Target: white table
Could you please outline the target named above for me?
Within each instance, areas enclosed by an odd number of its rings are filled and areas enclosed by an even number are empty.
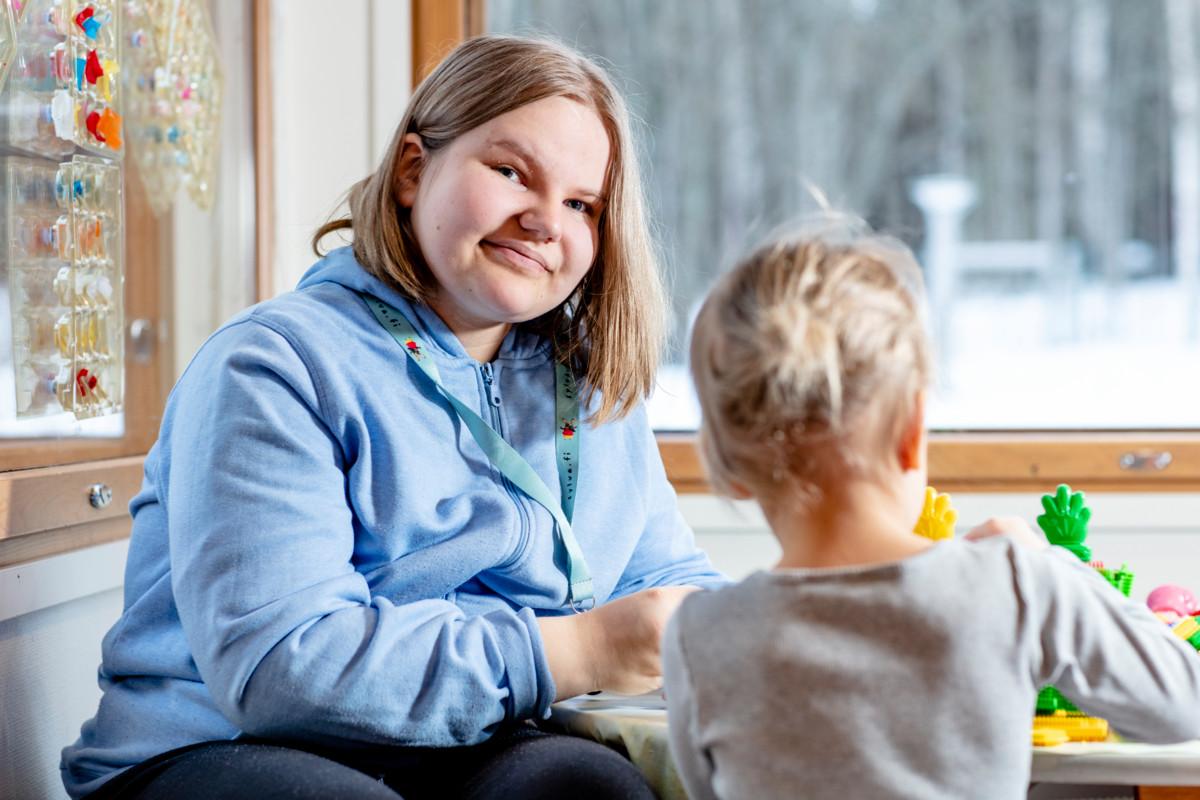
[[[1031,773],[1031,783],[1137,785],[1140,800],[1200,800],[1200,740],[1174,745],[1151,745],[1121,742],[1084,743],[1074,742],[1046,748],[1034,748]],[[660,696],[625,697],[602,695],[569,700],[553,706],[550,725],[560,730],[599,741],[626,753],[662,800],[687,800],[671,759],[668,747],[666,710]],[[1156,787],[1196,787],[1162,789]]]

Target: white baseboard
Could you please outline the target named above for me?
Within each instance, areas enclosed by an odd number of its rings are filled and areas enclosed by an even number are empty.
[[[0,622],[9,619],[121,586],[123,582],[126,557],[128,549],[128,538],[18,565],[0,569]]]

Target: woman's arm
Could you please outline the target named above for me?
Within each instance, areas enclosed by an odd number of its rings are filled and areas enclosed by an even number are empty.
[[[689,585],[714,589],[728,583],[728,578],[713,567],[707,555],[697,547],[694,534],[679,510],[678,498],[667,477],[658,446],[643,405],[632,411],[626,423],[639,441],[637,459],[640,463],[628,467],[642,476],[646,521],[632,556],[629,560],[613,593],[616,598],[652,587]]]
[[[282,333],[252,319],[225,328],[206,344],[174,391],[161,436],[163,499],[169,521],[171,577],[180,619],[200,675],[221,711],[244,732],[263,736],[441,745],[478,742],[503,719],[541,715],[554,698],[554,686],[533,612],[502,610],[467,618],[457,606],[439,597],[400,605],[372,595],[365,579],[355,568],[355,520],[346,494],[346,456],[328,424],[320,387],[298,350]]]

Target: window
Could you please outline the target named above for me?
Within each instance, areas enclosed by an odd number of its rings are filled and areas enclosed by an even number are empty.
[[[658,429],[693,430],[698,420],[683,361],[688,319],[713,279],[739,250],[775,226],[814,208],[810,187],[912,245],[925,267],[939,357],[939,383],[931,403],[931,470],[938,484],[996,488],[1071,478],[1115,485],[1180,486],[1200,476],[1194,431],[1200,424],[1200,87],[1200,10],[1189,2],[987,0],[940,3],[904,0],[613,3],[596,1],[488,0],[485,27],[496,32],[548,32],[609,63],[643,125],[649,196],[673,279],[674,344],[650,409]],[[667,462],[696,479],[694,456],[666,439]]]

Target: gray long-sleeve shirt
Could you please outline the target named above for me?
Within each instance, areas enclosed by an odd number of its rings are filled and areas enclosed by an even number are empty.
[[[1083,710],[1106,719],[1122,734],[1145,743],[1200,739],[1200,656],[1143,606],[1122,596],[1094,571],[1058,548],[1033,553],[1003,538],[976,543],[948,541],[901,562],[867,567],[762,572],[730,587],[689,597],[668,626],[662,647],[672,752],[685,786],[694,800],[717,798],[826,797],[837,798],[1021,798],[1026,795],[1031,760],[1030,731],[1036,692],[1052,683]]]

